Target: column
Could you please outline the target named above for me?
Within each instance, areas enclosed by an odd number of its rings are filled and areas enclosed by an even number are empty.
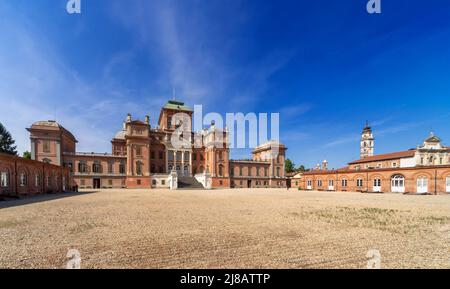
[[[31,158],[32,160],[36,160],[35,145],[35,140],[33,139],[31,139]]]
[[[189,172],[190,176],[194,176],[192,174],[192,159],[193,155],[192,157],[192,152],[190,152],[189,157]]]
[[[165,161],[166,169],[166,173],[170,173],[169,170],[169,163],[168,161],[169,151],[166,146],[165,155]]]
[[[185,177],[184,173],[185,175],[184,166],[184,157],[185,151],[182,151],[181,160],[182,160],[181,164],[182,162],[181,168],[183,177],[184,175]]]
[[[56,141],[56,151],[57,157],[56,155],[57,159],[57,165],[61,166],[61,145],[60,141]]]

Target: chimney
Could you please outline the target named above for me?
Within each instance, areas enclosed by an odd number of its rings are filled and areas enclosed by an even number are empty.
[[[148,125],[150,125],[150,119],[149,115],[146,115],[145,118],[145,123]]]

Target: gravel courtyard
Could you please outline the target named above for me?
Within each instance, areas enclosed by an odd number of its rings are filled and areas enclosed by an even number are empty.
[[[81,254],[81,268],[365,268],[368,260],[367,254],[370,249],[380,250],[382,268],[450,268],[450,195],[440,196],[410,196],[391,194],[375,194],[316,192],[304,192],[280,190],[235,189],[231,190],[196,191],[142,190],[112,190],[37,197],[18,201],[0,202],[0,268],[66,268],[68,249],[77,249]]]

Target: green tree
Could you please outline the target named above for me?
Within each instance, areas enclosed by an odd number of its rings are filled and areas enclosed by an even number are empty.
[[[298,169],[296,169],[300,172],[306,172],[307,170],[304,165],[300,165]]]
[[[12,138],[10,133],[5,128],[1,122],[0,124],[0,153],[4,153],[12,155],[17,155],[16,146],[14,146],[15,142]]]
[[[291,173],[295,171],[295,165],[290,159],[286,159],[285,163],[285,167],[286,173]]]
[[[25,151],[23,154],[23,158],[27,159],[31,159],[31,153],[29,151]]]

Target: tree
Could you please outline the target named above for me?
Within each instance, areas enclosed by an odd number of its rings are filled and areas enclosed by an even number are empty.
[[[295,165],[290,159],[286,159],[285,163],[285,167],[286,173],[291,173],[295,171]]]
[[[11,135],[2,124],[1,122],[0,124],[0,153],[4,153],[12,155],[17,155],[16,146],[14,146],[15,142],[12,138]]]
[[[27,159],[31,159],[31,153],[29,151],[25,151],[23,154],[23,158]]]
[[[300,165],[298,169],[296,169],[300,172],[304,172],[308,171],[305,167],[304,165]]]

